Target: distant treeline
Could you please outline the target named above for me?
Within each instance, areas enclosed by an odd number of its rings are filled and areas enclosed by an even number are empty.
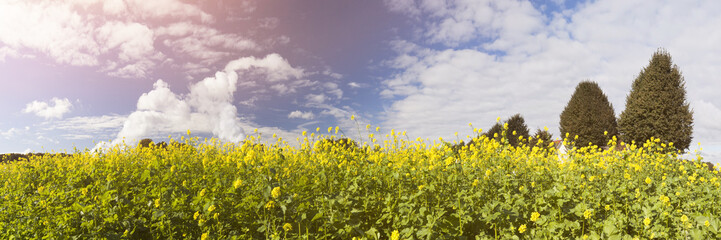
[[[55,156],[66,157],[71,155],[72,154],[60,153],[29,153],[25,154],[17,153],[9,153],[7,154],[0,154],[0,163],[13,162],[23,160],[27,160],[33,157],[37,157],[40,158],[47,155],[48,156]]]

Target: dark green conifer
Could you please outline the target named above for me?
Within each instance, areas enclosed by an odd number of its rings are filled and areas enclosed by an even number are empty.
[[[517,146],[524,141],[519,141],[519,135],[525,142],[529,136],[529,131],[524,119],[520,114],[515,114],[502,123],[497,123],[492,126],[487,132],[483,134],[488,138],[493,138],[499,141],[505,136],[509,144],[513,146]],[[504,125],[507,124],[508,126],[504,135]]]
[[[678,67],[672,63],[671,55],[666,50],[658,50],[653,56],[647,67],[643,69],[633,83],[631,91],[627,97],[625,110],[621,114],[619,120],[619,131],[623,141],[629,143],[633,141],[640,143],[644,142],[652,137],[661,139],[662,142],[672,142],[675,148],[679,150],[688,150],[692,137],[693,114],[686,99],[685,82]]]
[[[617,123],[613,107],[606,96],[596,82],[588,81],[581,81],[577,86],[571,98],[560,116],[560,128],[561,136],[565,137],[567,133],[570,138],[574,138],[577,134],[578,138],[574,140],[577,146],[586,146],[590,143],[597,146],[605,146],[609,138],[618,134]]]

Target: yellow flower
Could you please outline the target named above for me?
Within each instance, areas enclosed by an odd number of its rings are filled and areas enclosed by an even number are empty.
[[[605,210],[608,211],[611,209],[610,205],[605,205]]]
[[[208,212],[211,212],[215,210],[216,209],[215,205],[211,205],[208,209]]]
[[[472,184],[472,186],[476,187],[478,185],[479,181],[478,179],[475,179]]]
[[[273,201],[269,201],[265,206],[265,208],[269,210],[275,207],[275,202]]]
[[[533,212],[531,215],[530,221],[531,220],[533,222],[537,221],[540,216],[540,213],[536,212]]]
[[[160,199],[156,199],[154,202],[154,204],[155,208],[159,208],[160,206]]]
[[[709,227],[710,225],[709,221],[707,219],[704,223],[704,226]]]
[[[593,213],[594,212],[590,209],[588,209],[584,211],[583,215],[585,219],[590,219],[592,217]]]
[[[199,217],[200,214],[197,210],[193,216],[193,219],[196,220],[197,220],[198,216]]]
[[[588,235],[586,234],[585,233],[582,237],[582,239],[585,239],[583,240],[588,239]]]
[[[287,232],[291,231],[292,229],[292,225],[289,223],[285,223],[283,226],[284,231]]]
[[[274,188],[273,188],[271,192],[271,196],[274,198],[276,198],[280,197],[281,193],[280,187],[276,187]]]
[[[681,216],[680,220],[683,222],[689,221],[688,220],[688,218],[685,214]]]
[[[209,238],[208,237],[209,233],[205,232],[207,233],[203,233],[201,236],[201,240],[205,240]]]
[[[527,229],[525,224],[521,225],[518,229],[519,233],[524,233],[526,230]]]
[[[241,179],[237,179],[237,180],[233,182],[233,186],[236,190],[238,188],[242,185],[242,181]]]
[[[651,222],[651,219],[647,217],[645,218],[644,218],[643,222],[645,226],[649,226]]]
[[[200,193],[199,194],[200,197],[203,197],[206,193],[206,189],[202,189]]]
[[[390,239],[393,240],[399,240],[400,236],[398,231],[396,230],[394,230],[391,234],[391,235]]]
[[[652,179],[649,177],[648,176],[645,180],[645,181],[647,184],[651,184],[652,183]]]
[[[519,189],[519,191],[523,191],[524,190],[524,186],[520,186]]]

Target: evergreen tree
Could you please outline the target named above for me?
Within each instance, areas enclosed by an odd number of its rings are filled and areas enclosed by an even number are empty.
[[[529,130],[523,118],[520,114],[515,114],[502,123],[504,124],[498,123],[494,124],[484,135],[489,139],[493,138],[500,142],[504,135],[504,125],[508,124],[505,132],[505,136],[509,143],[513,146],[518,146],[521,142],[518,137],[522,137],[522,139],[527,140],[529,136]]]
[[[500,141],[502,137],[503,129],[502,123],[496,122],[490,129],[483,134],[485,136],[489,139],[495,139],[496,141]]]
[[[674,147],[679,150],[688,150],[692,137],[693,114],[686,99],[685,82],[678,67],[672,63],[671,55],[664,50],[658,50],[653,56],[648,66],[642,70],[633,83],[631,91],[627,97],[625,110],[621,114],[619,120],[619,130],[622,140],[628,143],[632,141],[639,143],[644,142],[652,137],[657,138],[666,143],[672,142]]]
[[[505,123],[508,123],[508,128],[506,134],[510,144],[513,146],[518,146],[529,138],[529,130],[527,126],[523,117],[519,114],[515,114],[508,119]]]
[[[553,141],[553,137],[551,133],[546,130],[539,129],[538,128],[536,132],[533,136],[529,143],[529,146],[534,147],[544,148],[548,147],[551,142]]]
[[[153,143],[152,139],[145,138],[145,139],[140,140],[138,144],[141,147],[145,148],[149,147],[154,144]]]
[[[596,82],[588,81],[581,81],[577,86],[571,98],[560,116],[560,131],[562,136],[566,136],[567,132],[569,137],[579,136],[575,141],[578,146],[585,146],[589,143],[598,146],[605,146],[610,137],[617,135],[617,123],[613,107],[601,89]]]

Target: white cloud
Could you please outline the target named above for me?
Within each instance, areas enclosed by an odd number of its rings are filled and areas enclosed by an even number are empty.
[[[278,54],[270,54],[263,58],[245,57],[229,62],[223,71],[216,72],[215,76],[206,78],[189,86],[189,94],[179,95],[171,91],[167,83],[161,80],[157,81],[150,92],[144,94],[138,99],[137,110],[128,116],[112,144],[120,143],[124,139],[131,143],[161,133],[183,132],[187,130],[204,133],[211,133],[222,140],[237,142],[245,138],[243,126],[247,126],[238,115],[237,110],[233,103],[234,95],[236,91],[240,75],[249,71],[258,71],[266,74],[266,81],[280,81],[291,78],[303,76],[303,70],[291,67],[289,63]],[[101,143],[98,147],[106,146],[108,143]]]
[[[104,116],[88,117],[83,117],[85,116],[68,118],[50,123],[46,123],[46,130],[52,130],[57,129],[71,131],[76,132],[81,131],[94,132],[108,130],[116,130],[122,127],[124,121],[126,120],[127,116],[119,115],[102,115]]]
[[[3,138],[9,139],[13,137],[21,131],[15,128],[10,128],[9,130],[5,131],[0,131],[0,136],[5,137]]]
[[[0,6],[0,41],[14,49],[29,48],[48,55],[60,63],[83,66],[92,66],[98,64],[99,45],[92,38],[92,26],[81,16],[72,10],[68,4],[52,4],[48,2],[4,1]]]
[[[70,111],[72,104],[67,98],[61,99],[57,98],[53,98],[50,103],[37,100],[27,104],[23,112],[28,113],[33,113],[38,116],[48,119],[57,118],[62,118],[62,116]]]
[[[512,35],[522,36],[536,31],[542,26],[543,15],[536,10],[530,2],[513,0],[468,1],[464,0],[454,1],[414,0],[385,0],[386,5],[392,11],[405,13],[413,17],[424,15],[426,19],[424,23],[426,28],[425,37],[430,43],[440,43],[450,46],[455,46],[475,39],[496,38],[500,35],[504,35],[508,38]]]
[[[254,41],[236,34],[226,34],[207,25],[215,21],[213,17],[196,6],[176,0],[156,0],[152,1],[138,0],[80,0],[54,1],[41,0],[37,1],[0,1],[0,59],[45,55],[59,63],[77,66],[96,66],[111,76],[126,78],[143,78],[148,76],[158,63],[167,60],[166,55],[183,54],[206,66],[216,63],[233,52],[260,49]],[[155,48],[156,40],[160,40],[170,47],[169,49]],[[158,22],[166,23],[169,27],[157,27]],[[198,73],[199,69],[187,69],[191,73]]]
[[[426,37],[416,43],[402,40],[393,42],[392,46],[398,53],[398,57],[388,62],[388,66],[399,70],[398,74],[384,81],[381,95],[393,100],[384,113],[384,126],[406,130],[418,137],[449,137],[453,132],[467,131],[466,123],[471,122],[477,127],[489,128],[497,117],[503,118],[521,112],[530,128],[547,126],[557,134],[558,117],[577,83],[585,79],[597,81],[608,96],[618,115],[622,111],[632,82],[641,69],[646,66],[654,51],[659,47],[665,47],[674,57],[674,63],[680,67],[686,80],[687,95],[696,110],[695,140],[721,142],[720,134],[704,135],[700,132],[717,132],[717,124],[711,122],[721,103],[715,94],[721,87],[721,81],[714,80],[720,74],[721,56],[712,52],[721,52],[721,46],[714,43],[721,41],[721,16],[715,13],[721,10],[721,3],[716,1],[676,2],[661,2],[651,5],[643,1],[606,0],[591,2],[552,16],[544,16],[527,1],[504,1],[491,3],[482,1],[438,1],[436,5],[430,1],[392,1],[386,5],[408,4],[428,16],[422,20],[428,29],[421,29]],[[441,43],[447,47],[430,46],[426,48],[425,43]]]
[[[288,115],[288,118],[292,119],[295,118],[299,118],[309,120],[313,119],[316,116],[311,112],[304,112],[297,110],[292,112]]]
[[[317,104],[321,104],[325,102],[327,98],[324,94],[320,93],[322,94],[309,94],[306,96],[306,100],[307,100],[311,103]]]
[[[290,93],[295,92],[295,89],[291,88],[285,84],[276,84],[271,86],[270,87],[270,88],[276,91],[281,95],[284,95]]]
[[[7,56],[8,57],[16,57],[19,55],[17,51],[16,50],[6,46],[2,46],[4,47],[0,47],[0,62],[4,62]]]
[[[202,25],[198,25],[191,22],[181,22],[171,24],[165,27],[158,28],[156,32],[159,37],[171,37],[162,41],[164,45],[171,48],[174,52],[186,55],[202,62],[205,66],[216,63],[225,57],[230,56],[231,52],[237,53],[239,51],[257,50],[260,49],[257,43],[247,38],[237,34],[223,33],[213,28]]]

